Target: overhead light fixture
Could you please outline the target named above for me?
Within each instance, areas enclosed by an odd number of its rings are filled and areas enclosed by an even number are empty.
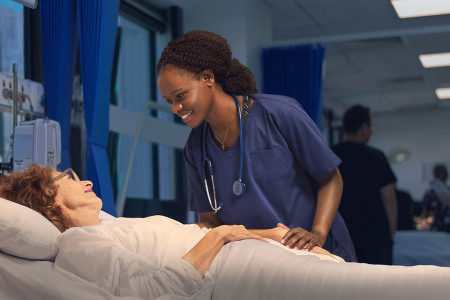
[[[450,66],[450,53],[436,53],[438,54],[433,54],[419,55],[419,58],[422,64],[425,68],[442,67],[446,66]]]
[[[392,4],[397,13],[400,18],[407,18],[438,15],[446,14],[450,14],[450,0],[391,0],[391,4]]]
[[[13,0],[13,1],[21,4],[29,8],[34,9],[38,6],[38,0]]]
[[[387,156],[388,160],[391,164],[399,163],[404,161],[408,159],[411,155],[411,152],[409,148],[402,146],[397,146],[392,149],[392,150],[388,152]]]
[[[436,89],[436,94],[439,99],[450,99],[450,88],[440,88]]]

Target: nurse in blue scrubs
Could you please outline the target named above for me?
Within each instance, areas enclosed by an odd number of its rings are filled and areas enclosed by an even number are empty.
[[[290,229],[280,240],[286,247],[309,250],[318,245],[348,261],[356,261],[354,249],[344,221],[337,211],[341,198],[343,182],[337,167],[341,161],[328,147],[321,133],[296,100],[285,96],[258,94],[254,77],[250,70],[234,59],[226,40],[217,34],[204,31],[192,31],[170,42],[162,53],[157,66],[159,90],[174,112],[192,129],[184,150],[186,164],[190,186],[191,210],[200,213],[199,227],[213,228],[222,225],[243,225],[247,228],[268,229],[278,226]]]

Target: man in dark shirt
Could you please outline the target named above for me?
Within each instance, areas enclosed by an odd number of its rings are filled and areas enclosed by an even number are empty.
[[[344,135],[341,143],[331,149],[343,160],[339,167],[344,183],[343,192],[339,210],[347,226],[354,245],[358,261],[373,264],[392,264],[392,254],[393,238],[397,223],[397,203],[395,191],[396,178],[391,169],[385,155],[380,151],[366,145],[372,133],[372,121],[368,109],[360,105],[355,105],[346,112],[343,119]]]
[[[396,190],[396,195],[398,208],[397,231],[406,230],[416,230],[415,223],[413,217],[413,201],[410,194],[405,191]]]

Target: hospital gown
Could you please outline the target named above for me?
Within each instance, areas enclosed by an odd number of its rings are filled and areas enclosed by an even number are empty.
[[[55,270],[77,282],[91,282],[118,296],[132,296],[144,299],[299,299],[426,299],[446,299],[449,293],[450,269],[430,266],[407,267],[379,266],[340,262],[343,259],[296,250],[290,250],[273,241],[279,247],[256,240],[244,240],[224,245],[203,278],[198,273],[190,264],[181,258],[207,233],[208,229],[201,229],[196,225],[184,225],[161,215],[142,219],[133,219],[121,218],[105,221],[100,225],[68,229],[59,239],[60,251],[55,262]]]

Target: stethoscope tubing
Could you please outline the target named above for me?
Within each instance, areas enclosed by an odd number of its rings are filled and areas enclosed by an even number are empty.
[[[208,124],[205,119],[204,124],[204,129],[202,141],[202,150],[203,154],[202,165],[202,178],[204,182],[205,188],[210,205],[213,210],[213,215],[224,205],[222,201],[218,208],[214,184],[212,163],[210,159],[206,153],[206,144],[207,126]],[[243,139],[242,118],[240,104],[237,98],[233,93],[231,95],[235,101],[238,111],[239,120],[240,140],[240,161],[239,180],[238,180],[241,184],[245,186],[242,182],[243,167],[244,151]],[[214,202],[214,206],[213,206],[209,191],[208,185],[207,184],[205,168],[204,164],[207,164],[209,168],[213,190]]]

